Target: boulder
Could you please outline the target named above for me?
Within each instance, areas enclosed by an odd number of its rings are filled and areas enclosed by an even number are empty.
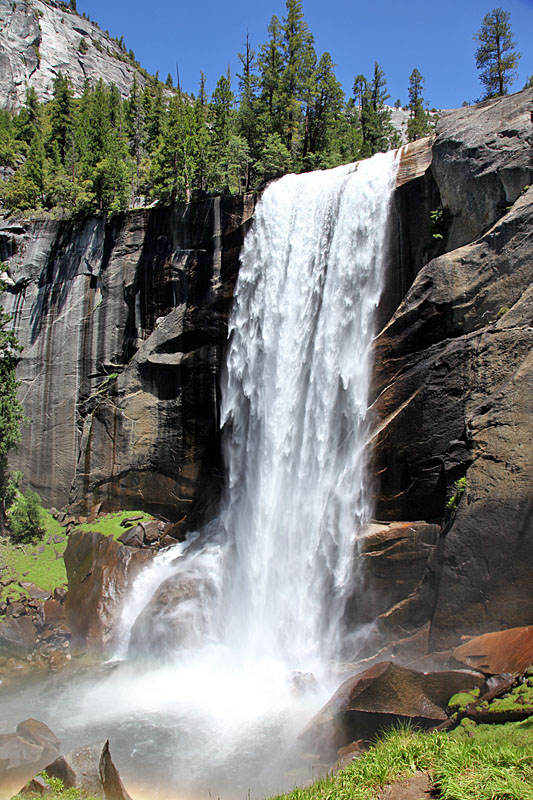
[[[116,540],[127,546],[139,548],[143,546],[144,540],[144,530],[138,525],[127,530],[118,537]]]
[[[139,523],[139,528],[141,528],[144,533],[144,542],[147,544],[152,544],[158,541],[165,527],[164,523],[153,520]]]
[[[60,756],[45,768],[49,776],[61,779],[66,789],[75,788],[85,795],[103,797],[107,800],[132,800],[123,785],[118,772],[111,758],[108,741],[102,743],[83,747],[76,751]]]
[[[195,647],[201,642],[207,621],[205,608],[210,590],[209,585],[202,573],[189,569],[170,577],[163,581],[147,605],[137,618],[132,628],[128,651],[130,655],[151,657],[168,654],[178,649]]]
[[[430,728],[448,719],[446,711],[450,697],[458,691],[483,685],[484,679],[482,674],[464,670],[422,673],[399,666],[390,661],[380,663],[363,672],[348,678],[311,722],[302,735],[308,741],[323,750],[335,751],[358,739],[370,739],[380,730],[401,721],[411,721],[422,727]]]
[[[43,619],[44,625],[53,626],[61,625],[65,619],[65,613],[63,604],[55,599],[48,599],[43,605]]]
[[[6,779],[25,779],[39,771],[52,759],[58,758],[60,744],[59,740],[47,725],[37,720],[30,718],[18,725],[15,733],[0,735],[0,761],[2,765],[0,769],[0,781],[2,777],[2,770]]]
[[[17,618],[10,618],[0,621],[0,654],[5,655],[26,655],[34,649],[36,642],[37,629],[32,620],[29,616],[22,616]]]
[[[77,531],[71,535],[64,556],[69,588],[65,605],[66,620],[73,636],[73,644],[78,647],[102,650],[112,643],[114,628],[124,594],[131,586],[133,579],[152,556],[149,550],[135,550],[99,533]]]
[[[522,673],[533,664],[533,626],[527,626],[489,633],[473,638],[456,648],[453,652],[455,659],[484,673],[496,675],[502,673]]]

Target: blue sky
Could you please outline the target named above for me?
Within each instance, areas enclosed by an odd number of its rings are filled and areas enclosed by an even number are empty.
[[[481,94],[474,57],[475,45],[473,34],[479,29],[483,16],[498,4],[476,0],[449,0],[435,3],[430,0],[320,0],[304,0],[303,7],[306,20],[314,36],[317,53],[329,51],[336,65],[336,73],[346,92],[350,92],[355,74],[362,73],[370,77],[375,59],[385,71],[392,103],[398,98],[407,103],[408,77],[416,66],[425,78],[425,96],[431,107],[449,108],[477,100]],[[138,60],[152,73],[158,72],[164,81],[169,71],[175,76],[178,61],[182,87],[188,92],[197,92],[200,70],[206,74],[208,92],[213,90],[219,77],[230,66],[233,76],[238,69],[237,55],[248,31],[254,50],[267,40],[267,24],[274,13],[281,18],[285,12],[285,0],[233,0],[230,4],[216,0],[149,0],[77,0],[78,13],[84,12],[115,36],[123,35],[128,49],[133,49]],[[533,33],[533,0],[507,0],[500,5],[510,13],[512,27],[520,53],[519,77],[512,90],[520,90],[533,70],[531,38]]]

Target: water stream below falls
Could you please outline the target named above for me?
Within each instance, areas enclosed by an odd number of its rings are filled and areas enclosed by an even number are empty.
[[[194,539],[160,554],[136,580],[122,614],[115,660],[66,683],[60,676],[10,701],[15,724],[31,711],[20,712],[21,702],[32,703],[31,715],[44,719],[68,746],[109,737],[114,758],[127,783],[149,785],[152,797],[189,796],[242,798],[281,791],[313,777],[314,757],[303,752],[296,737],[340,681],[330,677],[330,665],[347,651],[356,656],[356,631],[348,634],[341,624],[347,592],[353,579],[353,555],[358,530],[372,513],[366,478],[367,408],[374,316],[381,292],[388,203],[395,180],[396,153],[388,153],[355,165],[281,179],[265,189],[244,245],[230,325],[227,359],[222,381],[222,408],[227,484],[218,518]]]

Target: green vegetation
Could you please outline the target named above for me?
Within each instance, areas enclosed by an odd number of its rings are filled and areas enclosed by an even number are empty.
[[[430,212],[430,230],[432,239],[436,242],[441,241],[445,238],[447,232],[450,219],[450,215],[448,211],[440,206]]]
[[[454,493],[447,502],[446,507],[451,513],[455,512],[464,493],[466,489],[466,476],[458,479],[454,484]]]
[[[485,90],[484,99],[505,95],[516,76],[516,71],[521,54],[517,52],[510,25],[510,13],[499,8],[495,8],[483,18],[482,25],[479,31],[475,34],[474,39],[478,44],[475,55],[476,59],[476,65],[480,74],[480,80]]]
[[[240,192],[257,188],[265,181],[285,173],[338,166],[400,145],[400,138],[391,123],[385,74],[376,61],[371,79],[359,74],[355,79],[353,96],[346,99],[335,73],[335,66],[329,53],[317,54],[312,34],[304,18],[301,0],[286,0],[286,16],[281,20],[274,16],[269,23],[266,42],[255,51],[248,37],[239,59],[241,67],[234,83],[229,73],[222,75],[209,99],[202,74],[197,97],[187,94],[168,76],[165,84],[143,71],[121,37],[107,50],[111,56],[132,64],[147,80],[143,89],[135,79],[128,98],[122,100],[115,86],[86,84],[82,97],[76,99],[68,78],[58,73],[52,102],[40,104],[31,89],[19,114],[0,113],[0,165],[15,167],[17,173],[0,187],[2,202],[14,212],[53,211],[57,216],[123,213],[139,196],[146,202],[160,201],[166,203],[189,201],[196,191],[214,194]],[[420,138],[430,128],[421,93],[422,77],[415,69],[410,81],[410,138]],[[78,50],[82,55],[96,40],[81,37]]]
[[[429,135],[433,127],[430,116],[424,106],[424,99],[422,95],[422,88],[424,80],[418,69],[414,69],[409,79],[409,101],[410,117],[407,127],[407,133],[408,141],[411,142]]]
[[[323,778],[305,789],[296,789],[284,796],[284,800],[377,800],[385,785],[413,775],[417,771],[428,771],[440,800],[533,800],[533,727],[528,719],[526,722],[492,726],[478,725],[471,737],[465,728],[449,734],[435,732],[430,734],[406,729],[390,730],[363,756],[332,777]]]
[[[44,523],[44,511],[41,506],[39,496],[31,490],[27,491],[17,496],[13,501],[8,513],[10,536],[12,541],[16,543],[28,543],[42,539],[45,533]]]
[[[17,581],[28,581],[50,592],[56,587],[66,585],[66,574],[62,555],[67,545],[66,529],[46,510],[42,511],[42,521],[44,532],[41,541],[15,544],[6,537],[0,537],[0,565],[7,567],[2,574],[3,581],[11,578]],[[133,511],[123,511],[101,517],[92,522],[76,526],[74,530],[95,531],[116,539],[126,529],[119,524],[124,520],[142,514],[141,520],[153,519],[149,514]],[[27,593],[15,583],[0,589],[0,599],[4,601],[7,596],[17,598]]]
[[[47,791],[46,796],[49,800],[101,800],[99,798],[88,796],[81,790],[74,787],[65,790],[63,781],[59,778],[51,777],[43,770],[39,775],[50,787],[50,791]],[[23,800],[24,795],[18,793],[10,800]]]
[[[450,698],[448,705],[450,709],[464,711],[467,706],[475,701],[479,697],[480,691],[479,687],[477,687],[468,692],[461,692],[454,695]]]
[[[497,319],[499,319],[504,315],[510,310],[507,306],[502,306],[499,310],[497,314]]]
[[[35,542],[14,544],[8,538],[0,538],[0,564],[6,567],[1,576],[4,581],[11,578],[17,581],[28,581],[47,591],[51,591],[56,587],[66,585],[66,575],[62,555],[67,543],[65,531],[48,511],[43,511],[43,522],[44,534],[41,542]],[[3,601],[8,596],[15,599],[27,593],[15,583],[4,587],[0,587],[0,597]]]
[[[136,525],[142,521],[147,521],[154,518],[148,513],[137,511],[122,511],[113,513],[107,514],[91,523],[89,522],[76,526],[75,530],[88,531],[95,531],[107,536],[111,536],[116,539],[128,528],[121,525],[124,520],[140,516],[131,525]]]

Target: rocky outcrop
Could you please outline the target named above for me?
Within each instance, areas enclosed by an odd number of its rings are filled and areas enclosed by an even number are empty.
[[[124,786],[110,755],[109,740],[104,743],[85,746],[76,751],[60,756],[46,767],[46,771],[49,777],[59,778],[63,783],[65,789],[77,789],[81,795],[102,798],[106,800],[132,800]]]
[[[70,535],[64,557],[69,587],[65,607],[66,620],[72,633],[73,647],[103,650],[112,643],[118,616],[125,593],[135,576],[153,555],[149,550],[139,550],[128,547],[103,534],[79,531]]]
[[[84,514],[101,501],[104,510],[141,507],[177,520],[185,515],[201,491],[214,498],[220,474],[218,419],[218,372],[226,337],[226,326],[242,240],[253,211],[253,196],[204,200],[170,209],[138,210],[115,220],[93,219],[84,223],[37,221],[24,224],[5,222],[0,229],[0,259],[8,259],[11,278],[15,281],[5,305],[14,315],[16,332],[25,349],[19,372],[24,408],[33,425],[24,429],[17,459],[28,481],[48,505],[59,507],[68,502]]]
[[[422,583],[404,603],[397,618],[406,634],[431,621],[430,648],[438,651],[457,644],[458,636],[529,623],[533,617],[532,596],[526,589],[531,571],[531,388],[532,302],[531,273],[533,210],[533,180],[531,106],[533,91],[528,91],[447,115],[439,122],[430,170],[445,208],[442,247],[446,251],[419,270],[403,301],[376,339],[374,470],[380,489],[376,513],[380,519],[442,519],[446,522]],[[457,493],[456,481],[466,476],[466,491]]]
[[[68,74],[75,94],[81,95],[86,79],[93,85],[101,78],[106,84],[115,84],[123,97],[128,95],[135,76],[141,88],[145,82],[145,77],[126,55],[117,42],[101,30],[98,25],[80,16],[65,4],[54,0],[0,0],[0,107],[16,110],[23,104],[27,88],[33,87],[41,100],[50,100],[53,95],[53,82],[58,73]]]
[[[453,653],[455,659],[488,674],[496,675],[502,673],[522,673],[533,664],[533,626],[523,627],[489,633],[473,638],[456,648]]]
[[[47,725],[30,717],[18,725],[15,733],[0,734],[0,788],[4,780],[9,784],[14,780],[23,780],[43,769],[45,765],[56,758],[59,754],[60,741]]]
[[[418,726],[431,728],[448,719],[446,711],[450,697],[459,691],[476,688],[484,683],[483,675],[465,670],[447,671],[426,674],[407,669],[390,662],[382,662],[347,679],[304,731],[302,737],[324,751],[335,751],[351,742],[361,739],[371,740],[378,731],[398,723],[409,721]]]

